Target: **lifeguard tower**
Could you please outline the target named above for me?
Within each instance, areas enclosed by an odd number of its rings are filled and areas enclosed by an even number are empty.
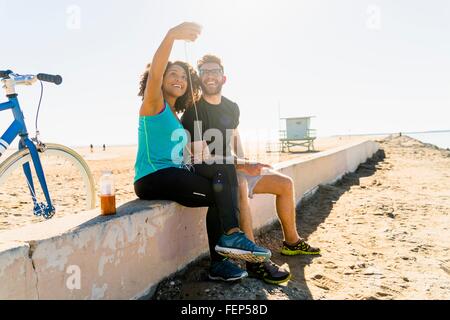
[[[279,119],[285,122],[286,126],[286,130],[280,130],[280,143],[282,152],[291,152],[291,148],[299,146],[306,147],[308,150],[308,152],[315,151],[314,142],[316,139],[317,130],[310,128],[311,119],[315,117],[309,117],[285,118]]]

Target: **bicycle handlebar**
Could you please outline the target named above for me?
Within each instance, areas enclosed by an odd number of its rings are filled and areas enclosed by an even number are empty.
[[[10,70],[0,70],[0,78],[8,78],[11,73],[14,73]]]
[[[63,81],[62,77],[59,75],[52,75],[40,73],[40,74],[37,75],[37,79],[41,80],[42,81],[53,83],[57,85],[60,85]]]
[[[39,80],[56,84],[56,85],[60,85],[63,81],[62,77],[59,75],[53,75],[41,73],[40,73],[35,77]],[[10,70],[0,70],[0,79],[7,79],[11,77],[16,77],[14,76],[20,77],[19,75],[15,74]]]

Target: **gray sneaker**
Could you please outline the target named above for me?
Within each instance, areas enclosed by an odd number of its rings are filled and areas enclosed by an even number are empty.
[[[217,281],[221,281],[230,282],[239,280],[248,277],[247,271],[243,270],[238,266],[232,262],[225,258],[223,261],[212,262],[209,274],[209,279]]]

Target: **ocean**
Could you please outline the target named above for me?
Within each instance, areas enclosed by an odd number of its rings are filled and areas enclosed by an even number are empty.
[[[450,148],[450,131],[445,131],[447,132],[428,133],[406,134],[407,135],[411,137],[421,141],[425,143],[429,143],[437,146],[444,149]]]

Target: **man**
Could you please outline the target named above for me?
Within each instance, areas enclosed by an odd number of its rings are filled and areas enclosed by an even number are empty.
[[[281,254],[290,256],[304,254],[313,255],[320,254],[320,250],[309,245],[299,236],[296,227],[295,194],[293,181],[288,177],[276,172],[272,171],[270,175],[262,175],[262,170],[271,166],[258,163],[252,163],[243,159],[243,149],[240,142],[238,129],[240,114],[239,108],[237,104],[222,96],[222,88],[226,81],[224,69],[220,58],[212,55],[206,55],[198,63],[199,73],[202,90],[202,98],[194,107],[187,110],[183,116],[182,121],[185,128],[190,134],[194,142],[199,139],[203,140],[204,134],[212,129],[221,135],[220,140],[217,135],[213,134],[215,140],[207,141],[214,156],[229,158],[235,155],[236,165],[240,178],[240,205],[241,211],[240,220],[241,228],[246,234],[249,239],[254,240],[252,221],[249,200],[255,194],[276,194],[277,212],[283,228],[284,239]],[[269,261],[264,263],[247,263],[247,270],[250,275],[271,284],[278,284],[290,280],[290,272]],[[230,281],[235,278],[230,274],[237,271],[236,265],[232,265],[228,260],[217,260],[213,266],[218,266],[210,271],[210,279]],[[228,275],[228,268],[232,271]],[[234,135],[229,134],[231,129]]]

